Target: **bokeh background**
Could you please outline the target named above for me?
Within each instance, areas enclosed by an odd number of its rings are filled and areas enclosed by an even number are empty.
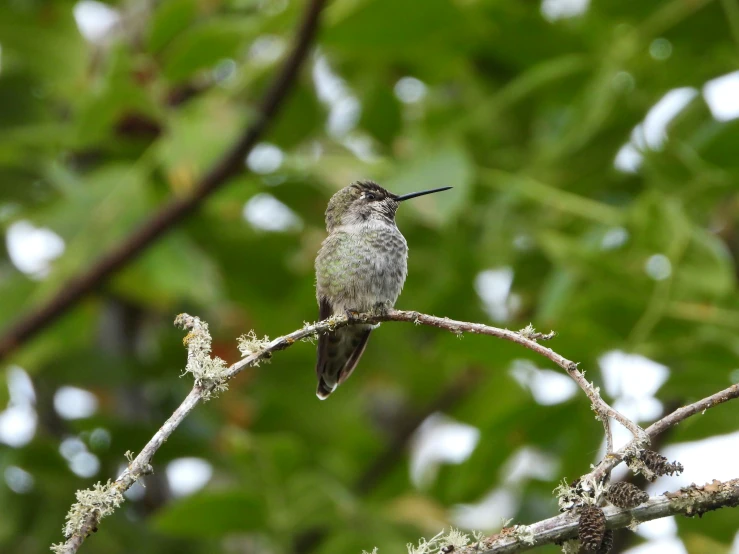
[[[312,261],[324,235],[323,212],[330,195],[356,178],[372,178],[398,193],[452,184],[455,190],[402,205],[397,220],[410,245],[409,277],[397,307],[519,329],[527,324],[559,334],[549,345],[582,367],[619,409],[644,423],[739,380],[739,299],[736,293],[739,197],[739,4],[734,0],[678,0],[625,2],[614,0],[333,0],[325,11],[321,34],[283,111],[245,161],[248,172],[232,180],[194,214],[45,331],[2,360],[0,399],[0,551],[38,553],[61,539],[61,525],[76,490],[117,475],[126,450],[137,452],[190,390],[181,333],[171,326],[176,313],[186,311],[210,322],[216,354],[231,362],[238,360],[235,337],[250,330],[275,337],[316,319]],[[155,474],[128,492],[126,504],[82,547],[88,553],[318,553],[403,552],[407,543],[452,525],[492,532],[507,518],[526,524],[558,513],[551,491],[561,479],[581,475],[603,454],[602,430],[584,397],[560,370],[522,348],[486,337],[456,336],[424,327],[386,323],[374,335],[355,375],[325,403],[315,399],[314,346],[301,343],[233,380],[229,392],[197,409],[155,456]],[[0,321],[3,329],[46,300],[173,198],[183,198],[253,116],[256,101],[285,56],[305,3],[297,0],[3,0],[0,7]],[[693,418],[661,439],[662,452],[686,465],[684,476],[659,480],[649,491],[662,492],[686,483],[737,477],[738,408],[730,403]],[[617,534],[617,553],[739,553],[737,511],[724,510],[696,520],[667,519]]]

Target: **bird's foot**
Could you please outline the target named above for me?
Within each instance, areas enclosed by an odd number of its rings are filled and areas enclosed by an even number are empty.
[[[371,311],[372,314],[378,316],[383,316],[387,315],[392,308],[392,304],[389,302],[377,302]]]
[[[356,319],[360,312],[358,310],[351,308],[347,308],[349,309],[345,309],[345,314],[347,318],[347,320],[351,322],[352,321],[356,320]]]

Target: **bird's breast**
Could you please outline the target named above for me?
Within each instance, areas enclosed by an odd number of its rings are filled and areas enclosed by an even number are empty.
[[[378,303],[394,305],[402,289],[407,273],[407,244],[403,236],[396,227],[385,226],[358,226],[354,228],[337,230],[325,240],[316,262],[318,295],[330,298],[336,312],[346,309],[370,310]]]

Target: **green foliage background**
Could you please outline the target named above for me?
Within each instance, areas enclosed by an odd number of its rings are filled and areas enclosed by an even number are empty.
[[[184,397],[192,383],[179,376],[186,360],[180,333],[170,324],[178,312],[197,314],[210,323],[218,356],[236,361],[235,337],[250,330],[276,337],[316,318],[312,262],[324,235],[323,210],[332,193],[357,178],[373,178],[398,193],[451,184],[455,190],[402,207],[398,222],[410,245],[409,279],[397,307],[466,320],[559,332],[551,347],[577,362],[599,383],[598,356],[615,349],[643,354],[672,369],[658,396],[668,406],[695,400],[729,385],[739,349],[739,299],[736,295],[739,120],[716,122],[699,93],[673,121],[663,147],[646,151],[636,174],[616,171],[613,158],[648,111],[670,88],[695,87],[738,68],[739,10],[734,0],[593,1],[583,16],[549,23],[536,2],[491,0],[334,0],[326,11],[318,51],[362,107],[352,138],[371,144],[373,159],[357,157],[344,140],[325,131],[330,107],[315,93],[313,56],[265,140],[284,149],[285,160],[275,173],[237,177],[186,221],[47,331],[18,350],[1,368],[20,365],[32,376],[40,421],[34,440],[22,448],[0,447],[0,468],[17,465],[34,475],[34,489],[19,495],[0,483],[0,551],[40,552],[61,539],[60,527],[76,490],[116,475],[126,450],[138,450]],[[224,396],[199,408],[158,453],[143,499],[126,503],[82,548],[89,553],[293,552],[311,535],[316,553],[401,552],[408,541],[434,534],[449,522],[450,506],[478,501],[504,480],[500,470],[513,451],[531,444],[559,460],[558,476],[571,478],[588,470],[603,435],[582,394],[557,406],[541,406],[508,373],[516,358],[547,365],[519,347],[483,337],[458,338],[426,328],[386,323],[374,336],[357,372],[328,402],[315,399],[314,348],[303,343],[275,356],[271,364],[241,374]],[[281,60],[253,54],[255,45],[287,43],[304,5],[296,0],[180,0],[107,2],[125,15],[121,30],[99,45],[80,36],[69,0],[11,0],[0,3],[0,223],[4,231],[19,219],[54,230],[67,246],[46,279],[32,280],[12,266],[7,251],[0,252],[0,324],[5,327],[46,299],[173,197],[184,196],[253,115],[253,105]],[[418,490],[410,483],[406,447],[368,491],[356,482],[392,443],[393,434],[472,370],[479,380],[447,412],[481,431],[480,442],[467,462],[443,468],[430,487]],[[727,552],[737,528],[737,513],[725,510],[696,521],[678,520],[679,531],[690,552]],[[511,267],[517,304],[509,321],[491,321],[475,289],[475,277],[485,269]],[[203,457],[215,466],[210,484],[193,496],[172,500],[163,477],[166,462],[185,456]],[[272,233],[254,228],[241,216],[245,202],[266,191],[300,216],[303,228]],[[737,430],[736,406],[725,405],[680,426],[666,440],[679,442]],[[53,411],[52,395],[63,384],[93,390],[101,404],[93,418],[61,421]],[[556,514],[551,482],[523,482],[516,521],[523,523]],[[101,471],[93,479],[74,476],[58,449],[61,439],[78,434],[101,461]],[[428,91],[420,101],[404,105],[392,91],[404,75],[422,80]],[[668,257],[672,271],[663,281],[650,278],[644,266],[655,253]],[[110,431],[111,443],[90,441],[96,427]],[[602,241],[615,232],[628,240],[608,249]]]

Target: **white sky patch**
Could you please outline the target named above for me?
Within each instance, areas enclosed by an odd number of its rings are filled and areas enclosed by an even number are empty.
[[[70,461],[78,454],[86,451],[86,447],[83,441],[77,437],[67,437],[61,441],[59,448],[59,452],[66,460]]]
[[[668,538],[666,539],[654,540],[627,550],[623,554],[689,554],[682,542],[676,538]]]
[[[653,150],[660,150],[664,145],[667,139],[667,128],[672,120],[697,96],[698,91],[690,86],[671,90],[660,99],[649,111],[642,124],[638,125],[632,133],[632,142],[641,149],[649,148]]]
[[[510,313],[508,301],[511,287],[513,281],[514,273],[512,267],[502,267],[482,271],[476,276],[474,285],[477,293],[482,300],[484,309],[493,320],[498,321],[505,321],[510,317]]]
[[[336,137],[343,137],[353,130],[359,120],[361,113],[361,105],[358,99],[352,96],[346,96],[337,100],[332,106],[329,115],[327,124],[328,132]]]
[[[11,465],[5,469],[4,474],[5,482],[12,491],[18,494],[25,494],[31,491],[34,485],[34,480],[32,475],[26,471],[16,466]]]
[[[559,468],[559,462],[553,457],[535,448],[526,446],[520,449],[510,456],[502,467],[500,471],[504,485],[489,492],[479,502],[470,504],[461,504],[453,506],[451,517],[455,524],[468,529],[477,529],[489,531],[501,528],[503,521],[513,516],[517,512],[520,502],[520,492],[524,483],[531,479],[550,481],[555,478]]]
[[[99,472],[100,468],[100,462],[96,455],[89,452],[84,442],[78,437],[67,437],[60,442],[59,451],[62,456],[68,463],[69,468],[77,475],[81,477],[88,478],[93,476]]]
[[[124,497],[128,500],[132,501],[136,501],[140,500],[145,496],[146,492],[145,485],[145,481],[146,477],[144,476],[136,481],[128,490],[123,493]],[[120,464],[116,472],[116,475],[121,475],[126,469],[127,465],[123,464]]]
[[[653,396],[666,381],[669,376],[669,369],[665,366],[638,354],[631,354],[615,350],[606,353],[599,358],[599,362],[603,375],[606,392],[613,397],[626,396],[637,398]]]
[[[100,469],[100,462],[97,456],[87,451],[77,453],[69,462],[69,467],[78,477],[89,478],[97,474]]]
[[[601,249],[606,250],[611,250],[616,249],[624,245],[629,240],[629,233],[624,227],[615,227],[608,230],[603,236],[601,242]]]
[[[252,225],[256,229],[275,232],[293,230],[298,230],[302,228],[302,219],[286,205],[271,195],[266,193],[258,193],[244,204],[243,215],[244,219]]]
[[[436,477],[440,463],[460,464],[469,458],[479,441],[480,433],[478,429],[472,426],[460,423],[441,413],[434,413],[425,419],[416,431],[411,445],[410,474],[411,480],[415,486],[420,488],[430,485]]]
[[[325,56],[319,54],[316,58],[313,68],[313,79],[319,99],[329,108],[329,115],[326,127],[328,134],[337,139],[341,139],[356,127],[361,114],[361,105],[344,80],[334,73]]]
[[[612,406],[634,422],[654,420],[662,414],[663,408],[662,404],[654,395],[669,377],[669,368],[640,355],[614,350],[606,353],[598,359],[604,383],[605,392],[616,399]],[[619,424],[613,424],[612,428],[614,444],[617,448],[632,439],[631,434]],[[621,478],[624,470],[622,466],[614,470],[614,478]],[[605,452],[605,444],[602,445],[596,459],[601,459]]]
[[[576,394],[577,386],[572,379],[561,373],[556,371],[541,369],[528,360],[514,360],[510,372],[513,377],[521,386],[530,390],[536,402],[541,405],[554,405],[567,401]]]
[[[714,478],[721,481],[736,478],[736,446],[739,442],[739,432],[716,436],[697,441],[667,445],[659,452],[671,462],[676,460],[684,465],[684,472],[678,476],[663,476],[654,484],[649,484],[648,491],[651,495],[660,494],[666,490],[672,490],[695,483],[699,485],[710,483]]]
[[[35,433],[37,422],[37,416],[33,407],[26,405],[17,405],[9,407],[0,414],[0,441],[13,447],[22,447],[32,440]]]
[[[133,501],[137,501],[142,499],[146,495],[146,490],[143,484],[141,479],[139,479],[126,491],[124,493],[124,497],[128,500]],[[119,474],[123,472],[121,471]]]
[[[518,495],[514,492],[504,488],[492,490],[480,502],[473,504],[459,504],[452,507],[451,518],[455,525],[467,529],[475,529],[485,531],[498,529],[502,527],[502,522],[508,519],[516,514],[520,501]]]
[[[671,516],[640,523],[636,532],[643,537],[651,540],[662,539],[670,537],[676,537],[678,529],[674,516]]]
[[[7,384],[9,392],[9,402],[7,407],[0,415],[0,441],[13,447],[21,447],[31,441],[35,433],[37,422],[37,417],[34,406],[36,398],[32,383],[26,372],[18,366],[11,366],[7,373]]]
[[[90,417],[96,412],[98,405],[97,397],[92,393],[86,390],[80,388],[68,386],[58,388],[54,396],[54,407],[57,413],[64,419],[80,419]]]
[[[74,5],[73,12],[76,23],[80,32],[85,39],[91,42],[99,42],[104,39],[120,20],[120,15],[118,11],[106,4],[92,0],[81,0]]]
[[[342,141],[345,147],[351,151],[357,158],[365,162],[370,163],[377,162],[380,158],[375,153],[372,147],[372,141],[367,135],[354,132],[345,137]]]
[[[552,456],[543,451],[533,447],[525,446],[514,453],[503,466],[501,473],[504,478],[505,485],[518,485],[530,479],[534,479],[544,481],[550,481],[555,478],[559,469],[559,462]]]
[[[635,173],[641,165],[643,157],[641,152],[647,149],[656,150],[661,150],[667,139],[667,128],[671,122],[698,94],[697,90],[691,87],[684,87],[670,90],[649,110],[643,122],[637,125],[631,133],[630,142],[623,146],[619,151],[614,162],[615,167],[624,172]]]
[[[405,76],[398,80],[394,87],[394,95],[402,102],[408,104],[416,103],[422,100],[426,96],[427,90],[425,83],[415,77]]]
[[[268,174],[277,171],[281,166],[284,160],[284,154],[282,150],[276,146],[268,143],[263,143],[256,144],[247,157],[246,163],[251,171],[258,174]]]
[[[264,35],[257,38],[252,44],[249,50],[249,57],[260,64],[269,65],[277,61],[284,53],[286,49],[286,42],[282,37],[275,35]]]
[[[656,281],[660,281],[669,278],[672,273],[672,266],[669,258],[662,254],[654,254],[648,258],[645,264],[645,273],[651,278]]]
[[[727,121],[735,119],[739,117],[739,70],[709,81],[703,87],[703,96],[714,118],[718,121]]]
[[[166,468],[166,474],[173,496],[180,497],[192,494],[203,488],[211,478],[213,473],[213,469],[210,463],[200,458],[189,457],[187,458],[181,458],[171,461]]]
[[[65,248],[65,244],[62,238],[48,228],[38,228],[26,220],[22,220],[13,223],[8,227],[6,235],[6,246],[12,263],[22,272],[35,279],[41,279],[48,275],[51,268],[51,262],[63,254]]]
[[[7,380],[10,399],[11,403],[16,405],[25,404],[34,405],[36,400],[35,392],[33,387],[33,383],[27,373],[20,366],[12,366],[8,369],[7,376]]]
[[[623,145],[619,150],[614,161],[614,166],[623,172],[628,173],[637,173],[643,160],[643,156],[639,150],[630,142]]]
[[[587,10],[589,6],[589,0],[543,0],[541,4],[540,10],[544,18],[551,22],[561,19],[573,18],[584,14]]]

